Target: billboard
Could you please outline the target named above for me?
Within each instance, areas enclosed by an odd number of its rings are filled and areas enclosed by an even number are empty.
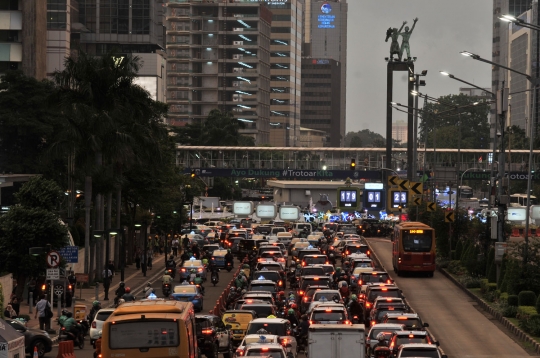
[[[273,219],[276,217],[277,213],[276,205],[274,204],[258,204],[256,208],[256,216],[262,219]]]
[[[253,212],[253,203],[251,202],[242,202],[238,201],[233,203],[233,212],[235,215],[239,215],[246,216],[251,215]]]
[[[526,207],[511,207],[507,209],[507,220],[512,221],[525,221],[526,219]]]
[[[295,206],[286,206],[284,205],[279,208],[279,215],[281,220],[297,221],[300,217],[300,211],[299,207]]]
[[[338,207],[342,209],[354,209],[358,208],[359,200],[358,201],[359,195],[359,189],[351,187],[342,187],[337,189],[337,199]]]

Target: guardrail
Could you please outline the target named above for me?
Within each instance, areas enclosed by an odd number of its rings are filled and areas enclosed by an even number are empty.
[[[367,240],[366,241],[364,236],[363,239],[367,246],[368,245],[371,255],[372,260],[374,261],[376,266],[389,273],[384,267],[381,263],[380,259],[379,258]],[[439,342],[435,337],[430,330],[426,328],[426,330],[428,333],[432,341],[437,343]],[[416,313],[414,309],[408,302],[405,297],[404,301],[410,309],[412,313]],[[438,347],[439,350],[441,355],[445,354],[443,349],[442,349],[440,345]]]

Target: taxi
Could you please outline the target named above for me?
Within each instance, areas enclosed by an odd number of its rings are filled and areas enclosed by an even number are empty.
[[[371,265],[367,264],[363,264],[355,267],[352,271],[351,276],[354,276],[358,281],[360,278],[360,277],[362,274],[367,272],[368,273],[372,272],[374,269]]]
[[[293,334],[291,324],[289,320],[281,318],[258,318],[250,322],[246,334],[259,334],[266,336],[268,333],[259,333],[265,331],[272,335],[277,335],[280,344],[284,347],[288,355],[292,354],[295,358],[297,349],[297,341]]]
[[[196,312],[201,312],[203,309],[203,296],[198,285],[191,285],[181,284],[183,285],[178,285],[173,288],[173,292],[169,297],[177,301],[187,302],[191,302]]]
[[[246,346],[244,356],[256,356],[261,357],[282,358],[287,358],[287,354],[284,348],[281,344],[277,343],[266,343],[266,340],[259,342],[250,344]]]
[[[232,336],[233,344],[238,344],[242,341],[246,334],[247,328],[250,322],[256,318],[256,312],[248,310],[226,310],[222,316],[222,320],[225,325],[227,329],[231,330]]]
[[[300,241],[293,244],[292,245],[291,250],[290,250],[292,258],[295,259],[297,256],[300,250],[302,250],[307,248],[311,245],[310,244],[306,239],[302,239],[305,241]]]
[[[254,343],[258,343],[261,339],[261,334],[247,334],[237,348],[233,356],[235,358],[244,356],[246,347],[250,344]],[[271,343],[279,343],[279,337],[276,335],[264,334],[264,342]]]
[[[199,274],[202,279],[206,282],[206,270],[201,260],[198,260],[194,257],[189,258],[191,259],[185,261],[183,265],[179,268],[180,278],[180,282],[187,280],[191,277],[192,272],[190,271],[195,270],[195,274]]]
[[[323,304],[320,304],[313,308],[309,316],[309,321],[310,325],[313,324],[352,324],[349,318],[347,310],[343,304],[337,303],[327,303]]]
[[[248,291],[265,291],[274,294],[277,292],[277,285],[274,281],[264,279],[262,276],[255,280],[252,280],[249,285]]]
[[[339,290],[321,289],[316,291],[309,305],[305,311],[309,315],[315,306],[316,308],[318,305],[330,303],[334,302],[335,303],[343,303],[343,300]]]
[[[393,333],[393,332],[397,331],[401,331],[404,329],[404,325],[400,324],[391,324],[379,323],[372,326],[366,336],[366,357],[371,357],[373,349],[374,349],[378,342],[377,337],[379,333],[384,333],[385,337],[389,339]]]
[[[213,250],[212,257],[218,268],[226,268],[227,265],[226,264],[225,256],[226,256],[228,252],[226,249],[220,249]]]
[[[405,330],[425,330],[425,328],[429,327],[429,323],[422,322],[419,315],[415,313],[387,313],[383,319],[382,323],[394,323],[401,324],[405,325]]]
[[[427,331],[394,331],[390,338],[388,346],[394,355],[397,354],[399,347],[403,344],[419,343],[424,344],[439,344],[434,342],[433,342]]]
[[[286,246],[289,246],[291,242],[293,239],[292,234],[289,232],[279,232],[275,235],[277,235],[277,239]]]

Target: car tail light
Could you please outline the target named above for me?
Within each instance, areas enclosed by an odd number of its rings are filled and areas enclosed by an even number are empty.
[[[299,295],[304,295],[304,291],[299,291]]]
[[[371,303],[367,302],[366,303],[366,308],[367,308],[371,307]]]
[[[96,323],[94,320],[91,325],[91,327],[95,329],[96,327]]]
[[[43,286],[42,284],[42,291],[46,291],[47,287],[45,283]]]
[[[242,356],[244,355],[244,351],[240,349],[236,350],[237,357],[238,356]]]
[[[413,334],[409,334],[409,338],[414,338],[414,335]]]
[[[213,329],[203,329],[202,332],[204,334],[211,334],[213,333]]]
[[[201,272],[204,270],[201,268],[199,268],[198,271]]]
[[[309,321],[310,325],[315,323],[316,321],[311,320]]]
[[[391,284],[392,282],[389,278],[387,281],[388,284]]]
[[[278,283],[279,286],[282,286],[283,284],[284,283],[280,280]]]
[[[307,264],[304,262],[302,262],[302,266],[305,266]]]
[[[369,256],[370,255],[370,251],[368,249],[366,254]]]
[[[183,272],[186,272],[186,269],[185,268],[181,268],[182,273]]]
[[[331,245],[330,250],[333,250],[335,248],[332,246]]]
[[[347,320],[342,322],[344,323],[342,324],[347,324],[348,325],[353,324],[349,321]]]
[[[261,351],[268,351],[268,348],[267,347],[263,347],[262,349],[261,347]]]
[[[308,297],[304,297],[304,302],[308,302]]]
[[[371,326],[374,326],[376,323],[376,321],[374,320],[372,321],[371,322]]]
[[[68,289],[71,290],[72,289],[72,285],[68,285]]]
[[[358,280],[358,285],[363,285],[363,281],[362,280]]]
[[[347,256],[349,253],[348,249],[346,252]]]

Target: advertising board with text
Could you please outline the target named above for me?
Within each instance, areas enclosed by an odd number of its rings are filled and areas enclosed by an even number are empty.
[[[253,212],[253,203],[251,202],[244,202],[238,201],[233,203],[233,212],[235,215],[246,216],[251,215]]]
[[[277,209],[275,204],[258,204],[256,208],[256,216],[262,219],[273,219],[276,217],[277,213]]]
[[[279,207],[279,215],[281,220],[294,221],[295,221],[299,220],[300,216],[300,211],[299,207],[295,206],[284,206],[286,205]]]

